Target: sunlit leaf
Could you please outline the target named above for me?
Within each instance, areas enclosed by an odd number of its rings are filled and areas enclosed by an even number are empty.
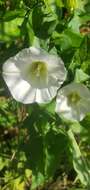
[[[84,82],[88,80],[90,78],[88,74],[87,76],[86,72],[85,74],[82,69],[76,69],[76,71],[74,81],[77,82]]]
[[[74,168],[77,173],[78,177],[82,184],[83,184],[88,187],[90,184],[90,180],[89,182],[90,176],[89,169],[87,163],[85,159],[82,155],[78,145],[73,134],[71,128],[68,132],[69,144],[70,151],[72,155],[72,160]]]

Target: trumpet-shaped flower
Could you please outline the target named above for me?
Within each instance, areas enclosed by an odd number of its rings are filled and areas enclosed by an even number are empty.
[[[46,103],[56,96],[57,90],[61,85],[65,79],[66,77],[66,70],[64,66],[64,64],[60,57],[59,57],[55,55],[51,55],[42,49],[41,48],[29,47],[31,48],[26,48],[21,51],[15,56],[10,58],[4,63],[3,68],[3,76],[6,83],[13,97],[18,101],[26,104],[35,102],[42,103]]]
[[[90,92],[88,88],[82,84],[78,83],[72,83],[60,89],[60,91],[58,91],[56,102],[56,112],[60,115],[69,120],[77,121],[81,121],[85,116],[89,111],[90,113]]]

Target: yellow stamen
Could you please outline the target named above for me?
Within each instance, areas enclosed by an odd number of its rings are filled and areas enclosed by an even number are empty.
[[[80,95],[76,92],[71,92],[71,93],[67,95],[68,100],[68,104],[77,104],[80,100],[81,99]]]
[[[33,61],[29,68],[28,73],[29,79],[36,83],[38,82],[42,83],[46,82],[45,83],[47,82],[47,78],[48,72],[46,63],[41,61],[35,61],[34,63]]]

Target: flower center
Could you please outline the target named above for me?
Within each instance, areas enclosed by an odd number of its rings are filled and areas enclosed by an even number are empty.
[[[76,92],[71,92],[73,93],[68,94],[67,99],[68,97],[68,104],[77,104],[80,100],[81,99],[80,95]]]
[[[47,70],[46,63],[44,62],[38,61],[34,61],[36,62],[32,62],[30,69],[30,73],[32,76],[32,77],[36,78],[40,78],[45,79],[47,76]]]
[[[27,75],[30,82],[30,83],[36,87],[39,86],[37,87],[41,87],[45,86],[45,83],[47,86],[48,78],[48,71],[46,63],[41,61],[34,61],[36,62],[32,62],[29,67],[27,71]]]

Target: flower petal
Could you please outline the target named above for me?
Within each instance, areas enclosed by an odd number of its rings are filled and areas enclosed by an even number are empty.
[[[80,120],[79,115],[79,114],[75,108],[68,105],[67,102],[67,98],[63,96],[58,96],[57,99],[56,106],[56,110],[55,108],[56,114],[57,112],[60,117],[60,115],[69,120],[74,120],[75,121]]]
[[[26,48],[22,50],[15,56],[13,58],[17,61],[16,64],[21,70],[23,69],[22,66],[23,63],[26,67],[29,65],[34,61],[35,62],[36,61],[40,61],[41,60],[42,62],[46,54],[47,56],[47,53],[43,50],[41,48],[29,47],[31,48]]]
[[[62,83],[63,83],[65,79],[67,74],[66,70],[64,66],[64,64],[60,57],[52,55],[49,55],[49,58],[47,64],[49,65],[47,66],[49,71],[48,70],[49,76],[49,85],[56,85],[60,87]]]
[[[52,100],[55,96],[57,91],[57,88],[55,87],[49,87],[51,88],[37,89],[36,94],[36,96],[35,101],[39,103],[47,103]]]
[[[20,73],[20,71],[18,67],[16,66],[15,61],[13,58],[14,57],[9,58],[3,65],[3,73],[8,73],[6,74],[13,73]]]
[[[3,74],[4,79],[11,92],[11,93],[14,98],[15,99],[20,102],[24,103],[25,104],[32,103],[36,100],[33,99],[35,99],[35,95],[36,89],[32,88],[29,83],[28,83],[24,80],[22,78],[20,74],[18,73],[13,73],[11,74]]]
[[[80,83],[75,83],[73,82],[68,85],[62,88],[63,92],[63,94],[67,95],[72,92],[75,91],[80,95],[80,97],[87,99],[90,99],[90,93],[87,87],[84,85]]]
[[[37,89],[36,92],[36,99],[35,97],[36,102],[41,103],[46,103],[51,100],[51,99],[48,89],[47,88],[45,89]]]
[[[82,98],[82,102],[81,100],[79,107],[80,107],[80,120],[82,120],[85,116],[86,114],[90,112],[90,99],[89,101],[86,97],[86,101],[85,99],[83,100]],[[90,95],[89,94],[89,96],[90,96]]]

